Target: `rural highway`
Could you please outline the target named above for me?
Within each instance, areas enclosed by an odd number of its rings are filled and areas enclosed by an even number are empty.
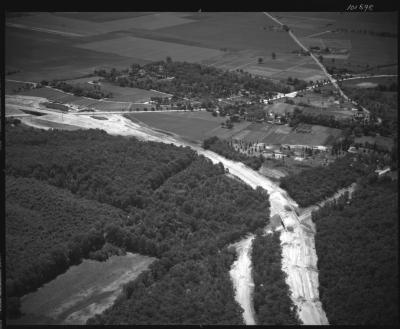
[[[308,48],[303,45],[293,33],[290,29],[289,29],[288,33],[295,42],[306,52],[310,54],[310,55],[319,67],[321,68],[324,73],[328,78],[336,89],[338,90],[341,95],[341,96],[347,100],[349,99],[347,95],[346,96],[337,83],[337,82],[329,73],[324,66],[312,52],[310,52]],[[264,14],[282,26],[284,25],[284,24],[274,17],[266,12],[263,12]]]

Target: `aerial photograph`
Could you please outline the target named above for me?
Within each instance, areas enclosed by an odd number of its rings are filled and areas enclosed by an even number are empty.
[[[39,325],[399,325],[398,237],[398,11],[374,11],[372,3],[333,11],[209,11],[200,9],[193,11],[38,12],[8,11],[4,13],[4,68],[2,132],[4,136],[4,196],[3,307],[5,326]]]

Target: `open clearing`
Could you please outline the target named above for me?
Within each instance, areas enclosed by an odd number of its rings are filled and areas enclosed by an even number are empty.
[[[214,129],[220,126],[221,123],[227,120],[220,117],[214,117],[208,112],[196,112],[174,113],[133,113],[126,116],[128,117],[140,121],[151,127],[180,135],[190,140],[201,141],[207,137]]]
[[[121,293],[123,284],[133,280],[153,262],[155,258],[144,256],[137,254],[128,253],[124,256],[112,256],[105,262],[101,262],[90,260],[84,260],[80,265],[70,267],[68,271],[45,285],[34,292],[23,296],[21,300],[21,309],[24,314],[37,316],[36,323],[29,322],[29,324],[48,324],[45,318],[55,320],[55,324],[85,324],[86,320],[94,315],[102,312],[107,308],[111,306],[114,301]],[[18,324],[27,323],[24,316],[18,320]]]

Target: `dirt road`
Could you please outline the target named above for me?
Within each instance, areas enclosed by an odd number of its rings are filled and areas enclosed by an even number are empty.
[[[250,235],[244,239],[234,244],[238,257],[231,267],[230,274],[235,290],[235,299],[242,307],[244,311],[243,314],[244,321],[246,325],[255,325],[255,314],[252,301],[252,297],[254,286],[251,271],[252,271],[251,252],[252,242],[254,238],[254,235]]]

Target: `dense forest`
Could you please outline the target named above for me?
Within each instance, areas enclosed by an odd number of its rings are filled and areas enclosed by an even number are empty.
[[[252,255],[254,287],[254,308],[258,325],[300,325],[301,323],[299,319],[294,305],[290,298],[290,291],[285,279],[285,274],[281,269],[281,249],[279,233],[275,232],[271,235],[265,236],[257,235],[253,241]]]
[[[6,180],[6,243],[7,249],[6,256],[7,294],[13,296],[21,296],[53,278],[67,269],[70,265],[78,263],[84,257],[88,257],[90,252],[101,248],[105,242],[102,232],[105,225],[123,220],[126,216],[123,211],[108,205],[78,197],[67,191],[47,184],[32,178],[16,178],[9,176]]]
[[[39,130],[17,127],[7,131],[6,152],[6,170],[8,175],[30,177],[45,181],[58,187],[65,188],[81,196],[103,202],[128,211],[130,207],[144,208],[151,200],[151,193],[169,177],[187,167],[195,159],[195,153],[188,148],[185,149],[154,142],[141,142],[134,138],[130,139],[123,137],[110,137],[106,132],[98,130],[79,130],[73,133],[62,131],[50,131],[44,132]]]
[[[378,156],[360,155],[351,155],[349,154],[342,158],[338,158],[327,166],[320,166],[306,169],[298,173],[281,178],[280,186],[287,191],[292,198],[298,203],[300,207],[306,207],[322,200],[334,194],[339,189],[349,186],[362,176],[368,174],[376,169],[376,161]]]
[[[106,315],[93,321],[116,324],[125,323],[167,324],[186,323],[242,323],[241,310],[233,297],[233,288],[227,272],[235,256],[224,247],[251,231],[264,226],[269,216],[269,201],[262,189],[254,190],[242,183],[227,177],[222,164],[213,165],[211,161],[187,148],[148,142],[141,142],[133,138],[116,137],[97,130],[63,132],[59,131],[43,131],[20,127],[7,129],[7,151],[6,172],[9,177],[11,197],[7,196],[9,220],[15,217],[23,218],[12,227],[17,240],[25,241],[25,249],[16,243],[10,244],[9,255],[18,254],[21,260],[32,254],[26,250],[47,250],[57,262],[37,266],[34,271],[38,278],[28,289],[34,289],[49,278],[46,273],[62,267],[73,262],[71,245],[63,243],[65,233],[68,241],[82,241],[87,248],[77,257],[89,257],[104,260],[109,250],[114,248],[159,257],[137,281],[126,286],[124,296]],[[96,217],[83,225],[84,211],[89,206],[97,209]],[[24,292],[18,282],[8,282],[15,291],[7,296],[19,296]],[[33,278],[29,264],[23,263],[15,270]],[[45,220],[50,220],[51,216],[59,218],[63,225],[55,223],[43,229]],[[25,225],[31,211],[34,218],[43,217],[34,224]],[[23,207],[17,203],[17,193],[22,194]],[[91,233],[90,238],[82,238],[79,232]],[[39,258],[31,256],[34,262]]]
[[[123,87],[133,87],[143,89],[153,89],[169,93],[182,98],[209,98],[228,97],[236,94],[241,90],[245,90],[249,92],[260,96],[269,97],[278,92],[290,92],[290,87],[284,84],[279,84],[275,83],[270,80],[254,76],[245,72],[234,72],[200,64],[168,60],[150,63],[143,65],[133,64],[126,72],[114,69],[107,71],[103,69],[97,70],[93,73],[102,77],[108,81],[115,83]]]
[[[398,313],[398,196],[397,181],[392,181],[388,178],[379,179],[372,176],[358,184],[358,188],[349,203],[343,198],[334,203],[329,203],[313,214],[313,219],[316,223],[317,233],[315,239],[318,262],[321,300],[330,323],[336,325],[398,325],[399,320]]]
[[[263,158],[254,156],[248,156],[237,151],[226,141],[222,140],[215,136],[204,140],[202,145],[204,149],[208,149],[221,155],[229,159],[242,162],[246,165],[250,167],[255,170],[258,170],[261,166],[263,162]]]

